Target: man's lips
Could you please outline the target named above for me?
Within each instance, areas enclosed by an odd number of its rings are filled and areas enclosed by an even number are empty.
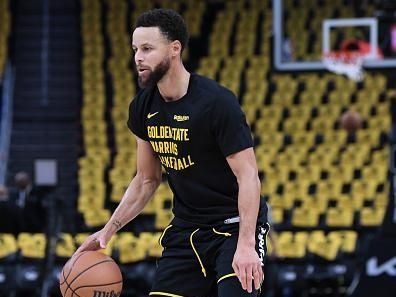
[[[137,67],[139,73],[144,73],[142,72],[146,71],[150,69],[147,67]]]

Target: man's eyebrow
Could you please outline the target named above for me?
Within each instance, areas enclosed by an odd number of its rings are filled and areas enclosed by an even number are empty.
[[[140,46],[145,46],[150,45],[148,46],[153,46],[153,43],[151,42],[160,41],[164,41],[164,38],[160,37],[157,38],[151,41],[147,41],[141,44]],[[134,44],[132,44],[132,47],[138,47]]]
[[[152,46],[152,44],[148,42],[146,42],[142,44],[141,43],[140,47],[145,46]],[[132,44],[132,48],[138,48],[138,46],[134,44]]]

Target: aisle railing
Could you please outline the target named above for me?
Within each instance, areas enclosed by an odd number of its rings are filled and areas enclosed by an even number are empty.
[[[10,142],[12,126],[12,115],[13,97],[15,74],[13,67],[9,61],[6,65],[2,82],[0,82],[2,85],[2,101],[0,131],[0,184],[5,184],[6,174],[8,161]]]

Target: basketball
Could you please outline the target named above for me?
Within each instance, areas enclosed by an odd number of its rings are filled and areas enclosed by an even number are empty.
[[[122,275],[118,265],[114,261],[111,257],[97,251],[86,251],[71,258],[64,266],[59,279],[61,292],[63,297],[72,297],[76,296],[85,297],[118,297],[121,295],[122,285]]]
[[[361,116],[358,112],[350,110],[348,110],[342,114],[340,121],[341,127],[349,132],[354,132],[362,127],[363,121],[362,117]]]

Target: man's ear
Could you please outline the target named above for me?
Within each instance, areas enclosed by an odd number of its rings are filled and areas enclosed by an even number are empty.
[[[181,55],[182,46],[180,42],[181,41],[176,40],[171,43],[172,56],[175,57]]]

